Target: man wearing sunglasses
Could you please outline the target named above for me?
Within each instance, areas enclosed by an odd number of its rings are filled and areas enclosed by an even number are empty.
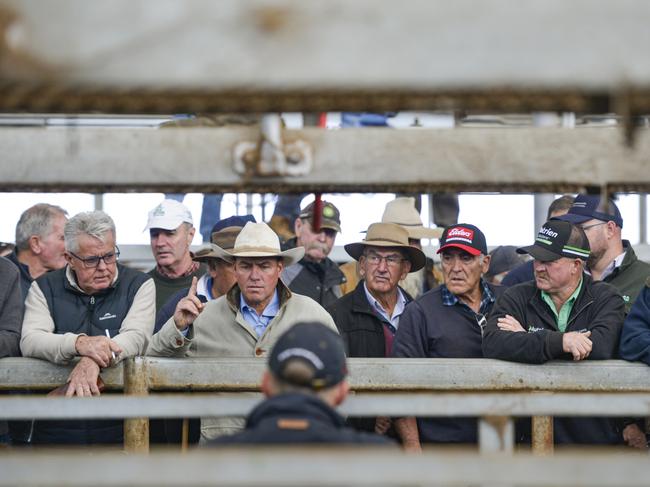
[[[26,300],[21,342],[23,356],[43,359],[58,364],[65,364],[78,357],[80,359],[68,378],[67,396],[92,396],[100,393],[97,383],[100,369],[111,366],[126,358],[144,354],[151,336],[155,315],[155,290],[153,281],[149,276],[118,264],[119,250],[116,244],[115,226],[112,218],[102,211],[78,213],[66,223],[64,230],[66,267],[43,275],[32,284]],[[34,430],[33,444],[63,444],[122,443],[122,421],[38,421]]]

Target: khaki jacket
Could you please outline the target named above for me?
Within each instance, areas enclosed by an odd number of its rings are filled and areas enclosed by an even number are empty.
[[[316,302],[308,297],[293,293],[280,281],[278,281],[280,304],[279,312],[271,321],[262,336],[258,337],[253,328],[244,319],[239,308],[241,292],[237,284],[224,296],[207,303],[199,316],[188,329],[186,337],[176,327],[172,316],[163,326],[160,331],[153,336],[147,354],[151,356],[176,357],[265,357],[282,333],[300,321],[318,321],[337,331],[331,316]],[[201,433],[202,441],[238,431],[244,427],[244,418],[201,418]]]

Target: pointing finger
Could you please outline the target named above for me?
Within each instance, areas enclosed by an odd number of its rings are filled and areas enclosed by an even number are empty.
[[[198,280],[196,276],[195,275],[192,279],[192,282],[188,292],[188,297],[196,296],[197,292],[197,286]]]

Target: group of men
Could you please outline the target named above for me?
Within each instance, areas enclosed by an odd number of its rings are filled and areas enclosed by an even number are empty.
[[[119,264],[114,221],[102,211],[81,213],[68,219],[64,209],[38,204],[25,212],[17,225],[15,250],[8,260],[0,259],[0,356],[25,355],[64,364],[79,359],[69,378],[67,395],[99,395],[99,370],[136,355],[176,357],[271,357],[264,391],[291,412],[295,400],[320,417],[345,398],[344,375],[336,354],[324,354],[338,363],[334,368],[336,380],[320,376],[330,365],[314,355],[310,332],[326,345],[334,334],[348,357],[448,358],[491,358],[530,363],[558,360],[606,359],[619,357],[619,340],[622,330],[621,357],[649,362],[647,348],[650,338],[650,292],[646,286],[650,265],[638,260],[630,244],[621,237],[623,219],[615,204],[598,196],[578,195],[575,199],[563,197],[531,246],[516,250],[533,258],[512,271],[513,276],[532,271],[531,278],[509,288],[486,281],[491,259],[484,233],[474,224],[453,224],[442,231],[424,227],[412,198],[397,198],[388,204],[381,221],[370,225],[363,240],[343,247],[355,264],[340,267],[329,258],[340,226],[340,211],[330,202],[318,202],[303,209],[294,223],[295,238],[282,244],[271,228],[250,216],[225,218],[214,225],[209,246],[192,254],[190,246],[195,231],[191,213],[182,203],[167,199],[150,211],[146,225],[156,266],[147,275]],[[423,443],[475,443],[478,437],[475,418],[396,418],[378,417],[349,421],[354,428],[398,439],[407,450],[418,451]],[[40,443],[121,443],[123,427],[116,421],[69,422],[40,421],[12,432],[12,441]],[[556,442],[646,445],[643,421],[634,417],[623,422],[600,418],[556,418]],[[241,430],[246,424],[243,418],[202,419],[199,436],[207,442]],[[439,238],[440,269],[422,252],[422,239]],[[287,370],[277,364],[300,348],[299,361]],[[284,354],[272,349],[283,340],[297,340],[303,347],[284,347]],[[264,411],[278,411],[262,407],[253,424],[266,424]],[[295,392],[315,392],[308,400],[294,398]],[[343,420],[335,417],[334,429],[343,428]],[[169,429],[161,422],[163,440]],[[527,439],[524,425],[519,438]]]

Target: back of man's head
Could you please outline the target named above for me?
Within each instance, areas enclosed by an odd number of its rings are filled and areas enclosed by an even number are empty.
[[[547,220],[550,220],[551,218],[566,214],[570,209],[574,202],[575,197],[568,195],[563,195],[552,202],[549,207],[547,213]]]
[[[345,380],[347,373],[347,366],[343,343],[340,336],[333,330],[318,322],[302,322],[295,325],[279,337],[269,356],[268,365],[268,370],[273,382],[272,386],[267,388],[264,392],[270,395],[292,392],[317,395],[332,405],[340,403],[347,393],[347,384]],[[343,397],[332,397],[332,391],[340,390],[343,385],[344,389]]]

